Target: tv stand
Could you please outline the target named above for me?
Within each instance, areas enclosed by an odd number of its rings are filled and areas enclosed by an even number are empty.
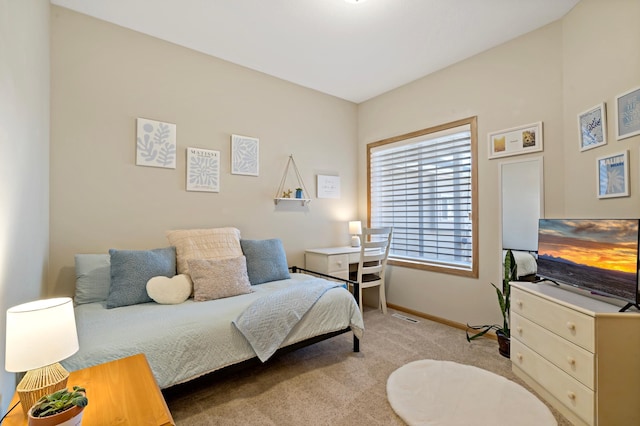
[[[633,303],[629,302],[623,307],[618,311],[620,312],[624,312],[631,307],[635,307],[638,311],[640,311],[640,307],[637,303]]]
[[[620,307],[545,283],[513,282],[511,286],[511,352],[512,368],[515,374],[523,380],[575,425],[599,426],[637,424],[640,414],[640,380],[634,379],[640,376],[640,312],[619,312]]]

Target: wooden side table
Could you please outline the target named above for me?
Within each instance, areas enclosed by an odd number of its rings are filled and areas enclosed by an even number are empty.
[[[83,426],[132,425],[175,426],[174,421],[143,353],[91,367],[69,373],[68,388],[78,385],[86,388],[89,404],[85,409],[82,422]],[[3,426],[27,425],[27,417],[19,404],[4,420]],[[10,403],[9,408],[13,406],[19,400],[17,392]]]

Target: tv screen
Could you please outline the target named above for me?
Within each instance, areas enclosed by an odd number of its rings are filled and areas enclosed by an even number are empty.
[[[639,219],[540,219],[538,234],[538,276],[549,280],[589,290],[595,294],[613,297],[624,300],[632,304],[637,304],[638,282]]]

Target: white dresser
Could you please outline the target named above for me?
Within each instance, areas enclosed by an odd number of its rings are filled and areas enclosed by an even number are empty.
[[[511,359],[514,373],[523,380],[573,423],[577,425],[606,426],[640,425],[640,314],[631,312],[619,313],[619,307],[563,289],[553,284],[513,282],[511,296]]]

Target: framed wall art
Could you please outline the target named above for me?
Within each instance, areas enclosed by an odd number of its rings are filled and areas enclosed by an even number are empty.
[[[341,184],[339,176],[317,175],[317,198],[340,198],[340,194]]]
[[[607,144],[606,115],[606,104],[603,102],[578,115],[579,140],[580,146],[580,151],[583,151]]]
[[[620,140],[640,134],[640,86],[615,97],[616,99],[616,108],[617,140]]]
[[[625,151],[597,158],[597,167],[598,185],[597,190],[598,198],[607,198],[629,196],[629,176],[628,151]]]
[[[238,135],[231,135],[231,174],[257,176],[259,175],[259,139],[251,137]]]
[[[187,191],[216,192],[220,192],[220,152],[211,150],[195,148],[187,148],[186,188]]]
[[[489,159],[535,152],[543,150],[543,134],[542,121],[530,124],[499,131],[488,134],[489,150]]]
[[[137,118],[136,165],[176,169],[176,125],[174,124],[141,118]]]

